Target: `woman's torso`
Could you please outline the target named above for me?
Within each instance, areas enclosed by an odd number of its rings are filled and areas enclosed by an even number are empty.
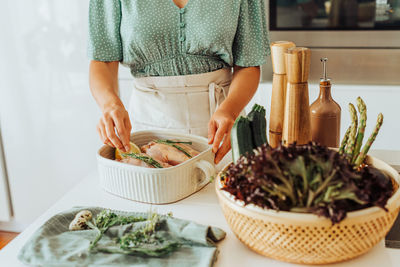
[[[121,56],[120,61],[131,69],[132,74],[136,77],[149,76],[169,76],[205,73],[232,66],[237,63],[235,57],[247,57],[240,65],[259,65],[265,62],[264,57],[269,51],[265,25],[263,1],[247,0],[189,0],[184,8],[180,8],[171,0],[148,0],[144,1],[132,0],[112,0],[108,1],[101,1],[101,6],[97,3],[92,6],[90,12],[97,18],[103,16],[108,21],[90,24],[92,43],[103,43],[102,50],[110,49],[112,54],[119,48]],[[249,51],[250,55],[243,56],[239,54]],[[259,43],[251,43],[249,39]],[[113,36],[103,36],[108,33]],[[108,51],[99,51],[103,54]]]
[[[190,0],[184,8],[180,9],[170,0],[164,1],[149,0],[145,1],[121,1],[122,14],[121,25],[121,38],[124,55],[123,63],[136,71],[135,76],[168,76],[210,72],[227,66],[232,60],[231,55],[232,43],[235,35],[238,19],[240,1],[234,0],[204,0],[200,1]]]

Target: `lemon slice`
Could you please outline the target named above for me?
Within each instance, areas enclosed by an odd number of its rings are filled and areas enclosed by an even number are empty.
[[[115,152],[115,159],[117,160],[121,160],[123,157],[122,153],[141,153],[141,151],[139,147],[135,144],[131,142],[130,143],[130,148],[129,152],[122,152],[118,149],[116,147]]]

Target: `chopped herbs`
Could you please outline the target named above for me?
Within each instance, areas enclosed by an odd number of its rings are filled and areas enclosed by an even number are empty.
[[[159,216],[156,214],[152,214],[149,222],[142,228],[136,231],[130,232],[126,234],[119,240],[120,248],[125,251],[135,253],[133,252],[140,253],[138,252],[144,253],[151,256],[159,256],[167,254],[179,247],[179,243],[171,241],[165,242],[164,238],[156,235],[156,228],[159,221]],[[151,250],[144,248],[149,244],[154,246],[157,248]]]
[[[147,218],[131,216],[121,216],[109,211],[102,211],[97,216],[95,220],[88,224],[90,228],[98,230],[98,234],[94,240],[90,244],[89,250],[93,253],[99,252],[127,254],[132,255],[141,255],[158,257],[163,256],[175,250],[180,247],[180,243],[171,240],[167,240],[163,237],[157,234],[157,226],[161,223],[160,216],[154,213],[150,213]],[[98,243],[105,233],[113,226],[124,225],[138,222],[146,222],[143,226],[127,232],[122,237],[115,240],[118,246],[114,248],[98,246]]]
[[[104,210],[98,214],[94,222],[94,224],[89,222],[87,223],[90,228],[98,230],[98,234],[95,239],[95,240],[90,243],[89,251],[90,250],[91,251],[95,250],[96,245],[103,235],[110,227],[118,225],[123,225],[136,222],[145,221],[146,219],[141,217],[127,216],[120,216],[114,213],[107,211]]]
[[[122,156],[125,157],[129,157],[137,159],[142,161],[149,165],[153,166],[155,168],[163,168],[163,167],[160,163],[149,156],[146,156],[134,153],[123,153]]]
[[[179,144],[187,144],[191,145],[193,143],[191,142],[183,142],[179,141],[165,140],[156,140],[153,142],[157,143],[169,145],[179,150],[184,153],[184,154],[190,158],[192,158],[192,154],[191,156],[185,149],[180,146],[176,145]]]
[[[336,151],[311,143],[301,146],[292,145],[288,147],[281,146],[275,149],[265,145],[257,149],[255,154],[242,156],[236,164],[231,164],[224,175],[223,181],[224,185],[222,189],[234,195],[236,199],[242,200],[246,204],[254,204],[264,208],[297,212],[309,212],[330,218],[333,223],[337,223],[345,218],[347,212],[374,206],[385,207],[387,201],[393,193],[393,186],[389,177],[377,169],[369,166],[357,170],[348,159],[346,154],[342,155]]]

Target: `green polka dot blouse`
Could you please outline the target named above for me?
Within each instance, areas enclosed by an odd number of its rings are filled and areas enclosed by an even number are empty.
[[[266,61],[266,57],[269,53],[269,42],[266,21],[264,0],[189,0],[184,8],[178,8],[172,0],[91,0],[89,11],[89,35],[88,54],[90,59],[101,61],[119,61],[130,68],[132,75],[136,77],[147,76],[167,76],[196,74],[208,72],[235,65],[246,67],[263,65]]]

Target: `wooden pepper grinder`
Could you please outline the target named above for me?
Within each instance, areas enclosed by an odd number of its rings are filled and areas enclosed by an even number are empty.
[[[321,58],[321,62],[323,63],[323,77],[320,81],[320,92],[318,98],[314,101],[310,107],[311,113],[311,124],[312,140],[322,145],[330,147],[339,147],[340,137],[340,129],[341,109],[339,105],[332,99],[331,92],[331,80],[327,76],[327,70],[326,66],[327,58]]]
[[[271,147],[276,148],[282,141],[282,135],[284,115],[285,98],[287,85],[286,73],[285,56],[286,51],[287,52],[288,48],[295,47],[295,43],[288,41],[279,41],[271,43],[271,54],[273,70],[272,94],[271,99],[271,108],[269,124],[269,143]]]
[[[288,85],[286,95],[284,120],[283,129],[283,145],[286,146],[295,142],[300,145],[305,144],[311,141],[310,109],[309,103],[308,82],[308,78],[310,66],[310,59],[311,53],[310,49],[302,47],[289,48],[285,55],[286,63]]]

